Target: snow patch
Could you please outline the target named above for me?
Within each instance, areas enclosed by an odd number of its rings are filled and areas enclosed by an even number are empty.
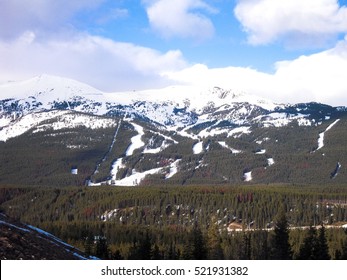
[[[262,149],[254,153],[257,155],[265,154],[266,152],[266,150],[264,149]]]
[[[203,142],[201,141],[193,145],[193,153],[195,154],[199,154],[203,152]]]
[[[119,180],[112,181],[111,184],[117,186],[135,186],[139,185],[144,178],[148,175],[150,175],[157,174],[161,172],[163,168],[157,168],[149,170],[148,170],[144,172],[137,172],[134,170],[133,169],[132,175],[129,176]]]
[[[252,179],[252,171],[248,171],[250,172],[245,172],[243,177],[245,182],[247,182],[252,181],[253,177]]]
[[[336,123],[340,121],[340,119],[338,119],[335,121],[327,127],[325,131],[319,134],[318,143],[318,149],[317,147],[316,151],[324,147],[324,141],[325,133],[331,129]]]
[[[144,149],[143,153],[151,154],[155,154],[159,153],[164,150],[168,147],[170,146],[170,143],[169,145],[165,139],[162,143],[162,145],[160,147],[151,149],[147,147]]]
[[[219,141],[218,144],[225,148],[226,148],[232,151],[233,154],[237,154],[242,152],[242,151],[234,149],[230,147],[226,144],[227,143],[223,141]]]
[[[273,158],[268,158],[267,160],[268,166],[271,166],[275,164],[275,162]]]
[[[167,179],[171,178],[172,177],[176,174],[178,173],[178,166],[181,160],[182,159],[179,159],[177,160],[170,165],[170,168],[169,173],[164,177]]]
[[[251,127],[240,126],[242,127],[232,128],[221,128],[217,127],[213,128],[207,128],[199,132],[198,136],[201,138],[214,136],[224,134],[224,133],[227,134],[227,137],[238,137],[242,135],[243,134],[247,134],[251,133],[250,128]]]
[[[112,180],[116,180],[117,174],[120,168],[121,169],[126,167],[123,163],[123,158],[118,158],[112,165],[110,174],[112,178]]]
[[[259,116],[254,119],[256,121],[262,121],[264,127],[283,127],[288,125],[288,124],[294,120],[296,120],[300,126],[311,126],[312,122],[308,119],[308,115],[300,114],[296,114],[278,113],[274,112],[276,113],[271,113],[267,115]]]
[[[134,151],[144,146],[146,144],[141,140],[144,133],[143,127],[134,123],[131,123],[134,127],[138,134],[138,135],[135,136],[131,138],[131,144],[128,148],[126,152],[126,156],[130,156],[133,155]]]

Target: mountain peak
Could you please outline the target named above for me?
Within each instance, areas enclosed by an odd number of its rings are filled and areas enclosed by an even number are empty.
[[[246,93],[242,91],[238,92],[234,90],[221,88],[221,87],[216,86],[211,89],[210,88],[210,93],[214,95],[217,95],[220,99],[224,99],[229,98],[233,99],[247,95],[246,94]]]
[[[24,99],[30,97],[40,98],[44,97],[44,99],[67,99],[77,95],[101,94],[102,92],[88,85],[71,79],[55,76],[45,74],[41,74],[30,79],[22,81],[12,82],[7,83],[0,85],[0,91],[2,99]]]

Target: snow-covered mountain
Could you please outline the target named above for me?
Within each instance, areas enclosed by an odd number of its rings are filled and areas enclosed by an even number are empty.
[[[9,140],[21,138],[40,143],[39,149],[47,144],[47,152],[55,154],[56,149],[63,149],[61,155],[57,153],[55,160],[61,162],[60,167],[46,172],[60,178],[66,174],[66,164],[76,165],[85,164],[83,177],[79,172],[80,180],[88,180],[90,185],[108,184],[117,185],[136,185],[144,181],[149,176],[156,176],[164,180],[173,180],[179,176],[182,184],[197,177],[201,179],[207,177],[215,182],[286,181],[303,176],[300,172],[287,174],[286,163],[296,170],[297,161],[303,161],[298,165],[307,166],[307,153],[315,157],[320,152],[325,155],[325,134],[331,134],[330,128],[341,130],[345,122],[339,120],[345,116],[347,111],[345,107],[334,107],[317,103],[293,104],[279,104],[242,92],[237,92],[230,89],[181,86],[173,86],[162,89],[126,92],[106,93],[85,84],[69,79],[45,75],[41,75],[26,81],[6,83],[0,86],[0,152],[11,163],[11,148],[16,154],[18,149]],[[337,171],[340,175],[344,163],[340,158],[340,146],[331,152],[332,157],[324,162],[328,175],[321,175],[325,178],[330,178],[330,173],[339,166]],[[0,162],[0,169],[10,169],[8,164]],[[13,169],[22,164],[25,169],[24,162],[18,160]],[[43,162],[39,161],[38,167],[42,173]],[[278,174],[273,172],[276,168],[282,170]],[[52,156],[43,160],[54,161]],[[36,169],[28,170],[28,174],[32,174]],[[72,156],[65,151],[73,151]],[[57,175],[57,169],[63,174]],[[263,174],[265,169],[268,177]],[[30,162],[32,158],[25,160]]]
[[[218,87],[210,88],[204,88],[185,86],[174,86],[161,89],[132,92],[104,93],[88,85],[66,78],[44,75],[39,76],[22,82],[11,82],[0,85],[0,127],[1,133],[0,140],[4,141],[7,137],[16,136],[26,131],[25,127],[29,129],[39,122],[63,114],[73,111],[103,116],[116,116],[136,118],[155,123],[169,129],[178,130],[197,127],[204,127],[203,136],[206,132],[217,133],[223,133],[227,130],[233,129],[237,126],[248,126],[255,123],[265,126],[281,126],[286,125],[294,120],[300,125],[313,125],[329,117],[339,110],[325,105],[324,110],[310,110],[313,104],[299,105],[290,105],[276,104],[267,100],[241,92],[235,92],[230,89],[223,89]],[[14,126],[22,128],[19,133],[11,133]],[[66,110],[59,112],[47,113],[53,110]],[[31,114],[31,117],[24,117]]]

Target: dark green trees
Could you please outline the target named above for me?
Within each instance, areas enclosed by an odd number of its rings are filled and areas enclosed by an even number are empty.
[[[288,224],[284,209],[281,209],[278,214],[275,220],[275,225],[274,234],[272,238],[272,245],[271,258],[277,260],[287,260],[292,259],[292,251],[291,247],[289,243],[289,233]]]
[[[184,259],[203,260],[207,259],[207,256],[208,252],[206,246],[206,242],[202,232],[200,228],[197,223],[195,223],[193,228],[190,232],[187,240],[184,246],[183,254],[182,258]]]
[[[329,250],[326,237],[325,228],[323,225],[319,228],[317,235],[317,229],[311,226],[307,233],[307,235],[304,240],[302,245],[301,245],[298,257],[298,259],[303,260],[328,260],[331,258],[329,254]]]
[[[316,259],[317,251],[317,229],[312,226],[311,225],[304,240],[302,245],[301,245],[298,257],[299,260],[311,260]]]
[[[325,227],[322,225],[318,232],[318,236],[317,245],[318,243],[317,250],[317,259],[320,260],[327,260],[331,259],[331,256],[329,254],[329,250],[327,242],[326,235]]]
[[[222,260],[224,257],[223,251],[221,245],[221,236],[218,227],[217,223],[212,219],[211,223],[208,229],[207,236],[207,237],[208,259],[215,260]]]
[[[109,259],[109,251],[106,237],[104,236],[100,236],[96,237],[96,246],[95,253],[96,257],[100,258],[101,259],[105,260]]]

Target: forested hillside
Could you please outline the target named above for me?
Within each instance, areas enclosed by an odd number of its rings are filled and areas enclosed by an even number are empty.
[[[285,258],[324,258],[316,252],[308,257],[304,255],[307,242],[318,242],[320,234],[326,244],[326,256],[335,259],[346,258],[347,236],[342,226],[347,224],[347,193],[344,186],[306,186],[274,185],[270,186],[259,185],[239,187],[232,186],[198,187],[189,186],[173,187],[136,187],[130,188],[116,187],[69,187],[65,188],[39,187],[1,187],[1,209],[11,216],[41,228],[61,238],[67,242],[101,258],[149,259],[194,259],[198,258],[225,259],[271,259],[282,258],[276,250],[277,227],[281,225],[288,231],[288,241],[290,252]]]
[[[195,138],[183,131],[167,131],[145,122],[115,118],[96,117],[91,115],[72,113],[66,122],[79,118],[85,121],[108,123],[108,126],[93,128],[80,124],[75,127],[54,126],[60,117],[49,120],[21,135],[0,143],[0,184],[40,185],[44,186],[95,185],[163,185],[230,184],[234,185],[254,183],[341,184],[347,180],[345,139],[347,139],[347,120],[344,116],[336,120],[326,121],[316,126],[299,126],[296,122],[282,127],[261,127],[253,126],[244,128],[234,135],[230,136],[226,133]],[[76,174],[71,174],[72,169],[76,169]]]

